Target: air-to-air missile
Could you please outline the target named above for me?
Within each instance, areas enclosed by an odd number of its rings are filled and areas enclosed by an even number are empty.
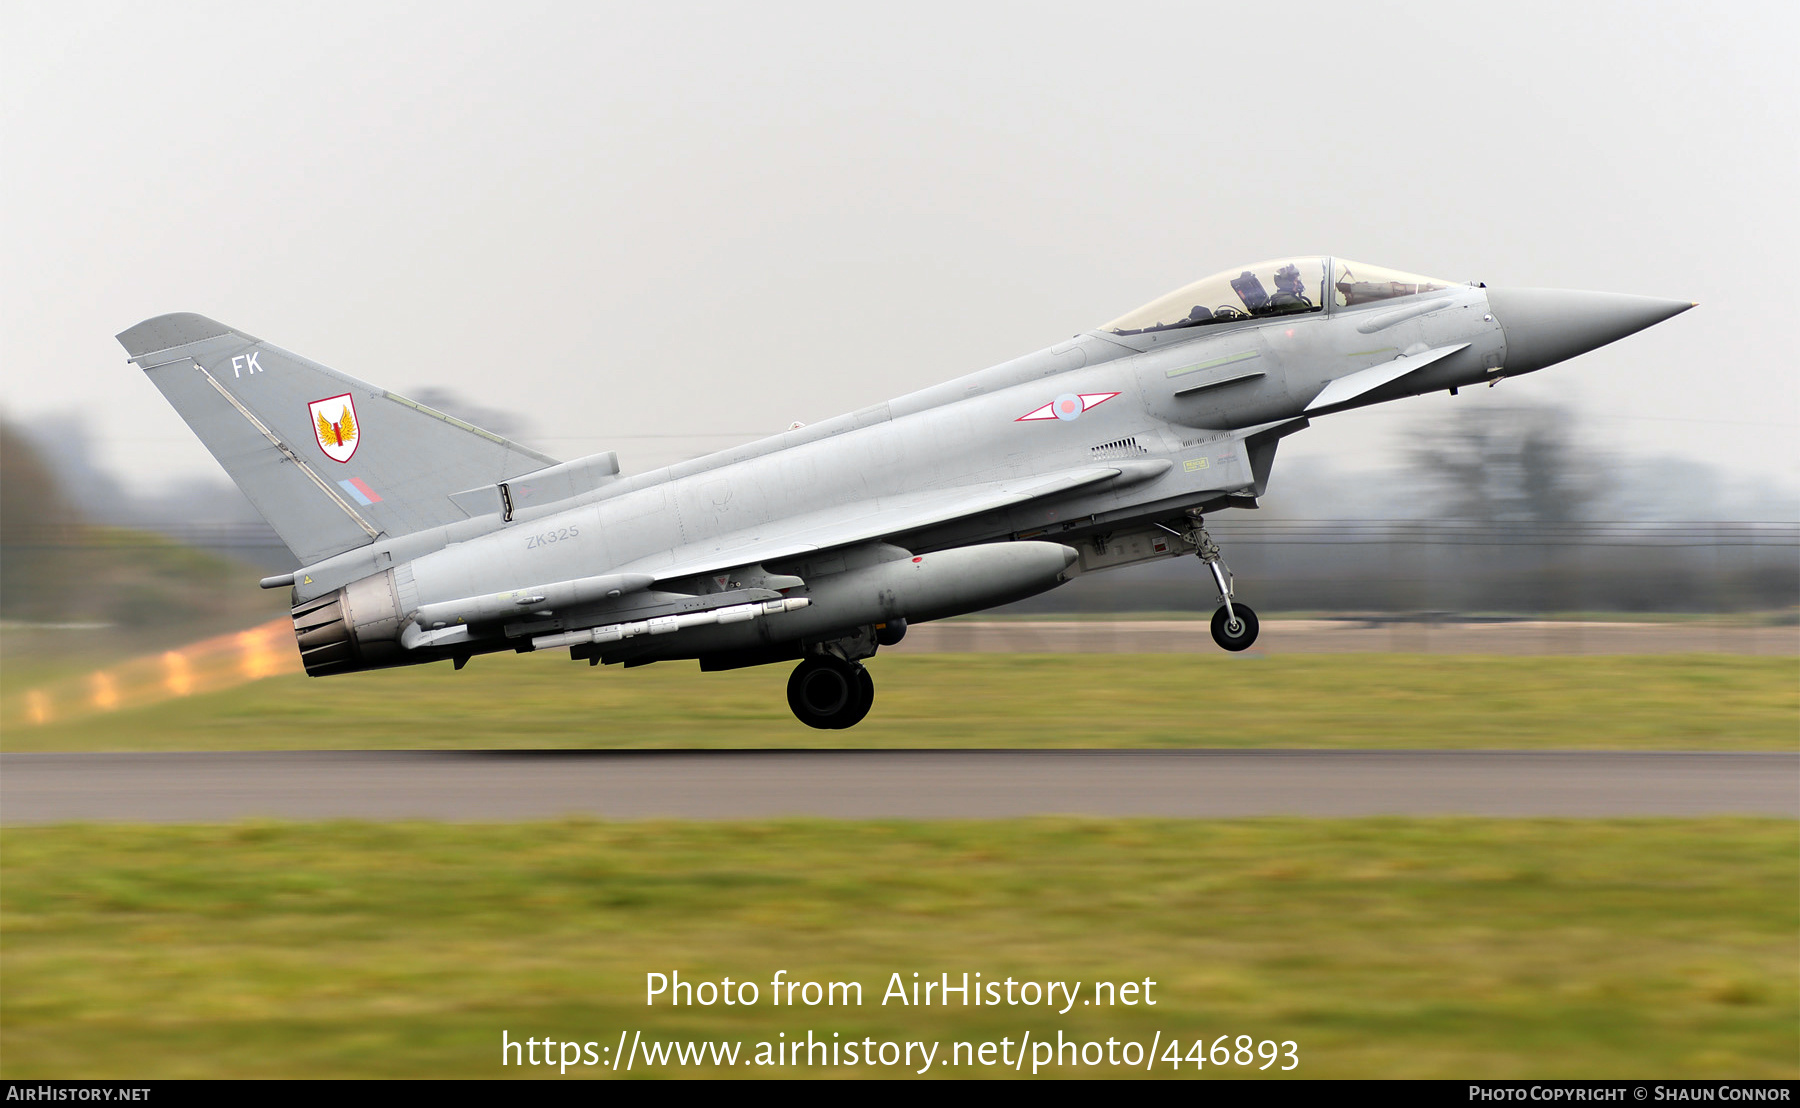
[[[1259,628],[1204,524],[1207,513],[1258,506],[1280,440],[1337,411],[1534,372],[1687,311],[1690,302],[1616,294],[1464,285],[1321,256],[1254,264],[1193,283],[1105,325],[1034,353],[905,396],[664,469],[624,476],[612,451],[563,462],[196,314],[161,315],[124,331],[118,339],[278,533],[301,567],[261,583],[292,588],[294,630],[307,672],[319,676],[507,651],[560,650],[593,664],[698,659],[702,671],[797,661],[787,692],[795,716],[812,727],[849,728],[870,711],[874,686],[862,662],[917,623],[984,609],[1049,590],[1082,573],[1196,554],[1220,594],[1211,634],[1228,651],[1250,647]]]

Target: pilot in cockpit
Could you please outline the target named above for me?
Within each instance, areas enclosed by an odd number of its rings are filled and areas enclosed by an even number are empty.
[[[1344,308],[1451,287],[1446,282],[1321,256],[1275,260],[1213,275],[1183,287],[1107,325],[1104,329],[1117,335],[1134,335],[1326,310],[1332,302],[1325,299],[1335,289],[1335,306]]]
[[[1313,306],[1311,302],[1305,295],[1305,285],[1299,269],[1295,264],[1290,263],[1280,268],[1273,277],[1278,292],[1268,300],[1270,309],[1278,311],[1299,309],[1310,310]]]
[[[1231,287],[1251,315],[1268,315],[1309,310],[1314,306],[1305,294],[1304,280],[1297,265],[1290,263],[1280,267],[1274,274],[1275,293],[1270,295],[1254,272],[1246,270],[1230,282]]]

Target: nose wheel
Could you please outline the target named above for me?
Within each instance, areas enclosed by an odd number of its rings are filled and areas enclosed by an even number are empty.
[[[874,682],[864,666],[829,655],[815,655],[801,662],[790,676],[787,691],[790,707],[799,722],[818,729],[846,729],[860,722],[870,710],[874,697]]]
[[[1244,651],[1255,642],[1259,632],[1259,621],[1254,611],[1247,605],[1234,602],[1232,574],[1223,562],[1219,546],[1206,530],[1202,516],[1192,513],[1193,526],[1186,536],[1194,546],[1197,555],[1209,570],[1219,591],[1220,608],[1213,614],[1210,625],[1212,637],[1221,648],[1233,652]]]
[[[1259,632],[1259,621],[1253,610],[1247,605],[1237,603],[1228,608],[1223,606],[1216,610],[1211,619],[1211,634],[1217,644],[1225,650],[1235,652],[1245,650],[1255,642]]]

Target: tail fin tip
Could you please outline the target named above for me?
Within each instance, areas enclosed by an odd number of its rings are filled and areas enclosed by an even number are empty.
[[[248,341],[256,342],[260,340],[204,316],[193,313],[172,313],[147,319],[119,333],[116,337],[133,361],[150,354],[229,334],[236,334]]]

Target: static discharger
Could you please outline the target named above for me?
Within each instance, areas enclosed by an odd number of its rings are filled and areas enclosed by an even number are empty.
[[[705,611],[619,624],[537,637],[531,641],[535,650],[553,649],[590,643],[611,643],[643,635],[661,635],[699,626],[739,623],[763,616],[803,609],[810,604],[810,599],[802,597],[739,605]]]

